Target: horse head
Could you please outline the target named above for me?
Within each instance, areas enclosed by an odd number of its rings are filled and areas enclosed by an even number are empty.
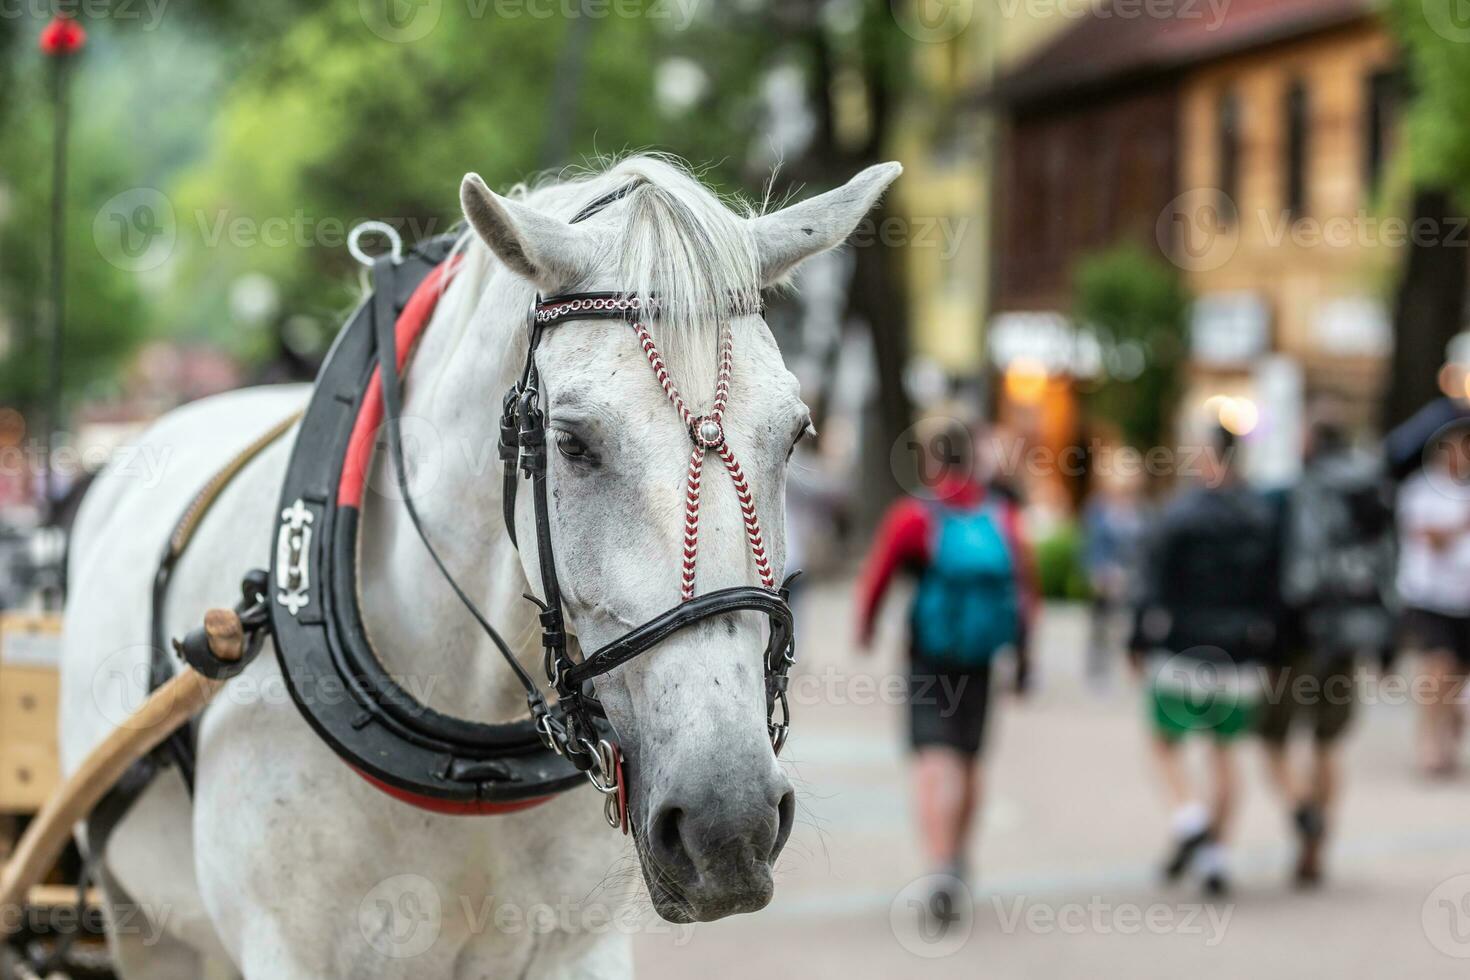
[[[770,214],[737,214],[688,173],[656,159],[636,158],[601,176],[601,188],[623,181],[631,189],[598,214],[576,224],[526,200],[499,196],[471,173],[460,192],[469,225],[510,275],[544,295],[610,291],[639,298],[646,313],[636,325],[617,319],[573,320],[545,333],[533,355],[547,428],[549,531],[569,631],[582,651],[596,650],[695,594],[780,580],[785,563],[784,488],[792,450],[811,427],[810,413],[761,313],[760,291],[783,281],[804,259],[843,243],[902,168],[892,163],[868,168],[838,189]],[[656,647],[596,679],[596,691],[624,751],[631,827],[654,906],[671,921],[707,920],[764,907],[773,895],[772,867],[791,831],[796,800],[768,739],[764,662],[766,620],[757,613],[737,611],[705,618],[664,638]],[[523,570],[533,589],[541,589],[536,518],[530,493],[516,499],[514,517]],[[697,536],[690,547],[690,498],[695,497]]]

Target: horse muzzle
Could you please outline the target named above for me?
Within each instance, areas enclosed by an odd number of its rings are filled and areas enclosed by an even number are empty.
[[[774,888],[772,869],[788,838],[794,821],[795,793],[785,775],[773,766],[768,776],[740,780],[738,787],[728,782],[673,788],[650,806],[640,834],[640,854],[654,907],[663,918],[675,922],[710,921],[734,914],[757,911],[770,903]]]

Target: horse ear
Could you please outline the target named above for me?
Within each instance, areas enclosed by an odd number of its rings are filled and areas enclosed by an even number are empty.
[[[470,225],[489,248],[509,269],[530,281],[543,291],[554,290],[574,278],[585,268],[587,251],[585,236],[572,225],[491,191],[478,174],[468,173],[461,182],[460,197],[463,211]]]
[[[751,229],[754,234],[760,261],[763,284],[769,285],[782,279],[804,260],[843,243],[886,189],[903,171],[902,165],[895,161],[866,168],[841,187],[776,212],[751,219]]]

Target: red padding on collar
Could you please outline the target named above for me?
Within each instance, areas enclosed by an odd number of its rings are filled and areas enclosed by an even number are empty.
[[[362,408],[351,433],[338,490],[338,505],[359,507],[377,433],[383,419],[382,389],[379,370],[374,367]],[[458,267],[460,256],[456,255],[449,260],[435,267],[416,289],[395,324],[396,361],[401,375],[411,351],[430,320],[444,289]]]
[[[528,809],[549,801],[553,796],[545,796],[515,802],[497,803],[477,801],[463,802],[445,800],[413,794],[387,784],[363,771],[353,768],[355,772],[377,789],[398,800],[420,809],[441,814],[469,816],[502,815]]]

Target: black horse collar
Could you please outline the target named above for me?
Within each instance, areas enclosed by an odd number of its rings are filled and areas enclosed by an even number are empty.
[[[535,505],[538,555],[545,592],[538,603],[548,684],[557,700],[552,704],[440,561],[408,495],[397,428],[400,371],[454,266],[453,237],[440,237],[375,263],[376,292],[359,307],[335,342],[317,379],[284,479],[271,572],[271,625],[288,690],[308,723],[345,761],[380,789],[415,806],[443,813],[474,814],[503,813],[534,805],[589,778],[606,796],[609,821],[627,828],[625,788],[615,738],[591,689],[596,678],[652,648],[672,634],[708,618],[741,610],[763,613],[770,625],[765,661],[768,722],[774,750],[779,753],[787,732],[786,677],[794,658],[794,632],[786,588],[738,587],[694,596],[577,662],[569,657],[547,509],[545,420],[539,402],[535,350],[545,329],[564,319],[626,318],[637,308],[613,293],[552,297],[533,309],[525,368],[504,402],[500,450],[505,470],[508,532],[514,541],[513,500],[520,476],[530,479]],[[447,581],[501,653],[526,690],[529,719],[492,725],[448,716],[418,701],[384,668],[367,639],[358,602],[357,540],[360,504],[380,420],[384,422],[387,448],[411,522]],[[589,207],[605,207],[618,193]]]

